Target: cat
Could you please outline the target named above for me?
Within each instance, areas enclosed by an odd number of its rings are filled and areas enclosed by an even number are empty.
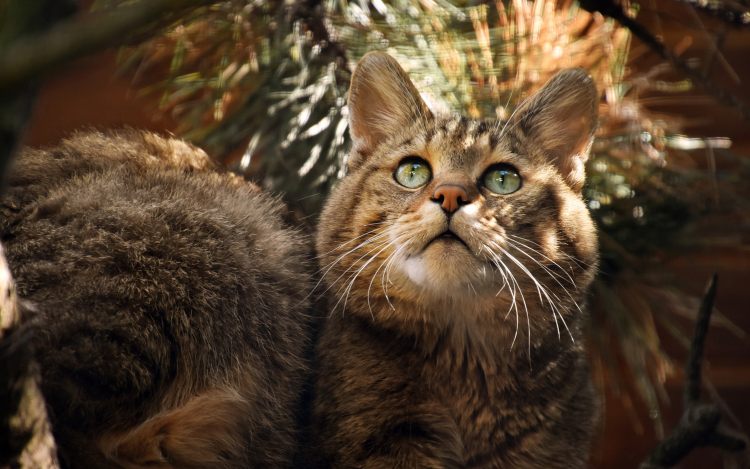
[[[581,195],[586,161],[597,122],[598,94],[592,78],[582,69],[562,70],[505,122],[436,115],[429,109],[399,64],[386,53],[372,52],[360,60],[352,79],[348,106],[352,149],[348,159],[348,173],[333,191],[320,218],[316,244],[330,312],[319,335],[312,413],[310,466],[340,468],[581,468],[586,464],[589,442],[597,413],[582,336],[587,289],[595,276],[598,261],[595,229]]]
[[[188,144],[141,131],[80,132],[52,149],[23,151],[6,186],[0,209],[0,235],[19,296],[36,310],[40,323],[33,342],[42,375],[42,391],[48,406],[63,468],[205,468],[288,467],[297,447],[297,414],[311,346],[309,245],[304,235],[285,221],[288,213],[281,202],[234,175],[217,173],[206,153]]]

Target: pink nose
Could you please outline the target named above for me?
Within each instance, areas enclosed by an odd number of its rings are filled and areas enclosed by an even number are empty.
[[[433,194],[432,199],[440,203],[442,208],[448,213],[451,213],[458,209],[461,203],[465,203],[469,202],[466,190],[461,186],[453,184],[442,184],[436,188]]]

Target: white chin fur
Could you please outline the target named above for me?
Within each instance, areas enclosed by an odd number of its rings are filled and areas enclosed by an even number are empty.
[[[425,254],[421,254],[401,260],[397,265],[410,281],[434,295],[442,297],[463,297],[470,295],[482,294],[493,280],[488,277],[489,269],[468,265],[473,263],[463,262],[461,266],[449,261],[446,266],[430,266]]]
[[[419,285],[424,287],[429,283],[428,279],[427,266],[421,255],[415,257],[411,257],[403,261],[401,265],[410,280]]]

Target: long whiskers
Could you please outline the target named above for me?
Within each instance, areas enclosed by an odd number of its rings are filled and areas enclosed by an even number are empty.
[[[344,287],[344,291],[332,310],[334,311],[345,295],[343,310],[344,312],[346,309],[346,305],[350,291],[358,275],[382,252],[390,246],[396,243],[398,240],[392,240],[389,242],[384,244],[382,243],[362,256],[345,270],[331,285],[332,286],[335,284],[360,261],[375,251],[378,250],[376,254],[371,256],[360,268],[351,274],[350,274],[345,283],[346,287],[343,286],[339,288],[339,292]]]
[[[568,281],[577,289],[577,286],[571,275],[560,265],[541,252],[517,240],[520,240],[534,244],[541,248],[539,244],[521,237],[513,235],[508,235],[516,240],[512,241],[507,239],[508,244],[514,247],[518,245],[522,246],[539,255],[553,264],[565,273]],[[561,275],[552,271],[547,267],[537,261],[537,263],[547,271],[551,275],[562,279]]]
[[[339,245],[325,253],[320,254],[314,258],[318,259],[333,252],[338,250],[360,238],[369,234],[377,231],[377,227],[376,229],[368,231]],[[387,223],[392,224],[392,222],[373,222],[363,226],[369,226],[379,224],[383,224]]]
[[[391,284],[390,277],[390,273],[397,255],[407,246],[402,244],[392,255],[389,262],[386,258],[387,263],[386,267],[381,275],[381,282],[386,300],[393,310],[395,309],[389,298],[388,291],[388,284]]]
[[[373,243],[389,234],[388,232],[382,232],[372,236],[353,248],[341,255],[333,261],[330,262],[314,273],[317,274],[324,270],[325,271],[311,291],[305,298],[309,297],[318,287],[328,273],[334,266],[348,255],[369,244]],[[325,293],[350,269],[347,269],[343,274],[326,289],[323,293]]]
[[[572,340],[574,340],[572,334],[567,325],[559,308],[552,299],[551,295],[555,297],[561,305],[562,303],[557,295],[550,291],[536,279],[526,266],[504,248],[493,242],[496,248],[501,251],[504,255],[520,268],[532,281],[535,285],[541,301],[543,305],[545,297],[550,306],[557,328],[559,338],[560,336],[560,330],[557,318],[558,315],[564,326],[568,332]],[[563,304],[563,308],[568,309]]]
[[[566,253],[565,251],[560,251],[560,255],[561,254],[575,263],[578,267],[583,269],[587,269],[591,267],[591,265]],[[528,243],[533,244],[541,249],[544,249],[540,244],[526,238],[511,234],[509,236]],[[571,268],[570,264],[568,264],[568,267]]]
[[[360,274],[387,249],[395,244],[401,243],[408,233],[402,233],[395,238],[387,242],[378,243],[374,248],[363,255],[349,266],[332,284],[331,287],[335,284],[347,273],[357,266],[359,262],[369,256],[363,265],[349,275],[344,284],[339,288],[340,296],[332,311],[336,309],[343,299],[343,311],[346,312],[346,305],[353,286]],[[370,293],[372,284],[378,273],[383,267],[391,262],[399,251],[405,246],[402,245],[383,260],[372,276],[370,284],[367,291],[367,300],[371,315],[373,314],[372,307],[370,301]],[[395,309],[387,295],[387,291],[384,290],[388,302],[391,308]],[[383,234],[391,235],[390,231]],[[382,234],[377,236],[382,237]]]
[[[509,240],[506,240],[509,246],[512,247],[531,259],[533,261],[549,274],[552,278],[563,290],[573,302],[578,310],[582,312],[580,307],[568,290],[557,278],[563,278],[558,274],[557,274],[552,271],[546,266],[541,263],[536,259],[528,253],[517,247],[514,243]],[[553,296],[559,300],[559,297],[553,293]],[[576,287],[571,277],[570,281]],[[538,252],[530,248],[533,251],[538,253]]]
[[[503,277],[504,283],[502,288],[498,291],[497,296],[502,292],[506,285],[509,285],[509,288],[511,296],[511,305],[505,316],[506,318],[515,308],[516,316],[516,326],[514,336],[510,348],[512,350],[518,335],[519,325],[519,313],[517,301],[516,290],[517,286],[521,297],[527,317],[527,323],[529,326],[529,339],[530,337],[530,323],[528,317],[528,311],[523,293],[512,272],[497,254],[491,249],[483,243],[482,247],[490,254],[491,260],[498,269]]]
[[[377,276],[379,271],[384,267],[382,266],[389,264],[391,259],[395,259],[396,254],[403,249],[405,245],[400,245],[395,251],[388,255],[384,261],[380,265],[373,275],[367,290],[367,299],[368,305],[371,315],[373,314],[372,307],[370,301],[370,292],[374,281]],[[388,297],[387,292],[384,285],[384,294],[391,308],[395,310]],[[402,237],[406,235],[405,232],[390,244],[400,241]],[[385,268],[381,276],[385,274]],[[364,268],[368,264],[365,264]]]

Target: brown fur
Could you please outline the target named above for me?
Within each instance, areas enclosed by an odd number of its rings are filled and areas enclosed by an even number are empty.
[[[24,150],[1,205],[0,232],[19,295],[35,305],[44,324],[35,336],[36,354],[42,370],[42,385],[65,466],[76,468],[99,467],[163,467],[202,468],[287,467],[295,449],[295,414],[306,369],[304,353],[310,342],[308,315],[309,272],[304,237],[284,223],[284,205],[235,176],[210,171],[213,166],[203,151],[181,142],[134,130],[107,134],[94,132],[79,134],[49,150]]]
[[[348,174],[331,196],[320,221],[317,245],[331,310],[318,346],[318,375],[314,399],[311,464],[317,467],[408,468],[579,468],[585,465],[595,411],[582,340],[585,295],[597,267],[597,246],[594,227],[580,194],[585,161],[596,123],[597,93],[590,76],[578,68],[559,73],[506,123],[432,115],[398,64],[384,53],[370,53],[361,60],[352,80],[349,108],[353,147]],[[508,195],[492,194],[482,183],[485,170],[497,162],[515,166],[524,181],[520,190]],[[393,178],[398,164],[411,155],[427,161],[433,174],[424,187],[405,189]],[[459,185],[468,197],[449,215],[433,195],[441,184]],[[448,228],[461,239],[436,240]]]

